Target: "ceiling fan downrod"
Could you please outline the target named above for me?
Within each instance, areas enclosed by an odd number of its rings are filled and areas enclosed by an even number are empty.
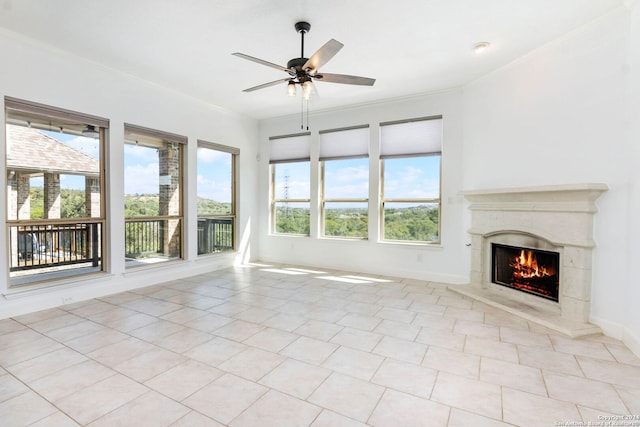
[[[296,31],[301,34],[301,54],[300,58],[304,58],[304,35],[309,32],[310,28],[310,24],[307,22],[302,21],[296,23],[295,26]]]

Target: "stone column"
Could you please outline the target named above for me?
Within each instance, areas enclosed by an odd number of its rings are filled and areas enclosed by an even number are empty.
[[[85,216],[93,218],[100,217],[101,213],[100,204],[100,182],[99,178],[86,176],[85,179]]]
[[[44,217],[50,219],[57,219],[61,217],[61,207],[60,184],[60,174],[44,173]]]
[[[17,214],[17,219],[31,219],[30,192],[30,175],[25,173],[17,173],[16,205],[17,213],[15,210],[14,213]]]
[[[168,143],[166,147],[159,150],[159,172],[160,178],[159,201],[159,215],[164,216],[175,216],[180,214],[180,144]],[[181,241],[179,220],[167,220],[166,225],[162,231],[161,240],[164,254],[171,257],[175,257],[180,256],[180,243]]]

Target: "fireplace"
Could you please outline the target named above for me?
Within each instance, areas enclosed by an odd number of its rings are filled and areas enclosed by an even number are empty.
[[[597,211],[596,200],[607,189],[607,185],[587,183],[533,187],[474,190],[462,192],[468,202],[471,213],[470,241],[470,283],[466,285],[450,285],[449,289],[573,337],[598,333],[600,328],[590,323],[592,251],[595,245],[593,216]]]
[[[491,256],[492,260],[491,281],[496,284],[508,287],[557,302],[559,294],[559,253],[531,248],[519,247],[492,243]]]

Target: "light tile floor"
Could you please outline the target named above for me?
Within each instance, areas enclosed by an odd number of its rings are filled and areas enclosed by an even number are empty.
[[[573,340],[488,306],[451,293],[442,284],[298,267],[253,264],[224,270],[0,321],[0,426],[22,426],[288,426],[553,426],[565,422],[603,422],[603,417],[621,415],[636,417],[618,421],[640,427],[640,360],[619,341],[603,336]]]

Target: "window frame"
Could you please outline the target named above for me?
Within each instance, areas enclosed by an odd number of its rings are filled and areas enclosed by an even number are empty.
[[[108,221],[106,203],[107,199],[106,152],[109,124],[109,120],[104,118],[70,110],[5,96],[4,101],[4,113],[5,155],[3,160],[6,172],[12,169],[8,164],[8,125],[54,131],[60,129],[60,133],[82,136],[87,125],[93,126],[97,132],[98,150],[98,162],[99,212],[93,211],[88,217],[86,209],[83,216],[62,218],[60,213],[58,218],[19,218],[18,212],[10,213],[13,204],[7,202],[5,224],[7,235],[6,244],[7,258],[7,274],[6,287],[7,291],[46,283],[53,283],[88,275],[104,273],[108,271],[107,247],[108,241],[107,227]],[[13,243],[19,246],[19,241],[23,240],[17,234],[15,243],[11,233],[12,228],[30,233],[33,242],[31,251],[35,251],[36,241],[33,236],[39,236],[45,239],[44,243],[38,238],[37,247],[39,252],[42,248],[47,252],[39,253],[37,263],[32,259],[31,265],[20,267],[19,263],[13,268]],[[60,260],[61,249],[58,245],[55,256],[51,244],[59,245],[70,239],[69,243],[75,252],[68,254],[74,259],[67,267],[67,262]],[[12,271],[31,270],[35,273],[12,276]],[[63,173],[59,171],[57,175],[75,175],[89,177],[89,175]],[[85,185],[85,210],[88,202]],[[45,264],[39,261],[45,253]],[[78,256],[77,251],[83,251],[84,255]]]
[[[179,199],[178,214],[160,215],[145,215],[130,217],[124,216],[125,225],[124,242],[125,248],[127,243],[126,232],[126,225],[128,221],[133,223],[154,221],[165,222],[178,220],[179,224],[178,228],[179,232],[179,248],[175,257],[170,257],[164,261],[150,264],[127,265],[126,254],[125,249],[125,270],[135,269],[141,267],[159,266],[168,262],[184,260],[186,238],[185,237],[186,227],[184,215],[185,207],[184,190],[184,176],[185,172],[187,137],[137,125],[126,123],[124,125],[124,145],[137,145],[138,141],[146,141],[149,148],[161,141],[161,144],[176,144],[175,148],[179,149],[179,157],[178,164],[179,168],[178,181],[178,194]],[[160,188],[157,193],[160,197]],[[128,139],[132,137],[137,139]]]
[[[322,238],[333,239],[368,240],[369,228],[369,211],[370,199],[368,195],[364,198],[355,198],[351,197],[343,198],[328,198],[325,196],[326,192],[326,182],[325,178],[326,166],[326,161],[337,161],[367,158],[367,170],[370,171],[369,149],[370,139],[369,124],[319,131],[321,137],[320,144],[320,156],[319,160],[320,174],[320,234]],[[326,234],[326,214],[327,212],[326,205],[330,203],[366,203],[367,221],[367,229],[364,236],[338,236]],[[354,149],[349,149],[343,146],[333,146],[330,153],[323,153],[322,140],[322,135],[343,132],[366,130],[367,134],[366,143],[361,147]],[[370,178],[367,178],[368,192],[371,186]],[[344,150],[343,153],[338,152]]]
[[[231,212],[228,214],[199,214],[196,206],[196,214],[198,222],[202,219],[221,219],[230,218],[232,221],[232,228],[231,247],[228,251],[237,251],[237,227],[238,217],[237,212],[238,186],[237,184],[240,149],[210,142],[198,139],[196,153],[196,166],[198,163],[198,156],[197,152],[200,148],[223,152],[231,155]],[[198,256],[207,256],[225,252],[225,250],[214,252],[204,252],[200,253],[200,233],[198,233],[197,242],[198,252]],[[196,180],[196,204],[198,196],[198,185]]]
[[[443,138],[440,136],[440,151],[430,151],[426,152],[385,155],[380,154],[379,163],[380,176],[379,181],[380,191],[379,214],[379,225],[380,241],[386,243],[416,244],[423,245],[440,245],[442,241],[442,148]],[[422,158],[436,156],[439,156],[438,192],[438,197],[434,198],[386,198],[384,190],[385,184],[385,160],[389,159],[414,158],[418,157]],[[414,204],[418,203],[427,204],[437,204],[438,214],[438,239],[433,241],[421,240],[391,239],[385,239],[385,203],[389,204],[394,203],[409,203]],[[380,123],[381,134],[383,126],[392,125],[397,125],[432,120],[444,120],[441,115]],[[380,141],[381,147],[383,143],[381,135]]]
[[[296,236],[309,237],[311,230],[311,165],[310,156],[311,132],[303,132],[301,133],[277,136],[270,137],[271,149],[269,164],[270,184],[270,205],[269,209],[270,213],[270,234],[280,236]],[[307,163],[309,166],[309,198],[280,198],[276,197],[276,170],[279,165],[292,164],[295,163]],[[277,231],[277,211],[279,203],[307,203],[309,207],[309,232],[305,234],[299,233],[290,233]],[[279,141],[283,142],[285,149],[289,140],[295,142],[295,138],[304,138],[299,141],[306,144],[302,149],[297,150],[292,154],[286,154],[282,148],[277,147]]]

